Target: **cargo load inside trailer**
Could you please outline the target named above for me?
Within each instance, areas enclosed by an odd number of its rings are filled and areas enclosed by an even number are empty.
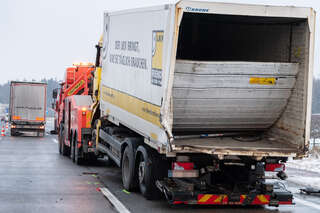
[[[210,14],[190,13],[185,12],[180,23],[172,96],[172,132],[175,137],[173,144],[176,150],[186,151],[203,150],[208,153],[225,154],[252,155],[266,155],[281,156],[280,151],[285,156],[295,156],[298,150],[304,150],[305,144],[304,132],[306,111],[307,87],[309,51],[309,29],[307,19],[295,18],[243,16]]]

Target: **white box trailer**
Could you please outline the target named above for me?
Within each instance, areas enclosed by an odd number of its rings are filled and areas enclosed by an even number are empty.
[[[112,12],[106,12],[104,16],[103,41],[101,60],[102,71],[101,76],[100,108],[102,120],[100,137],[106,142],[103,150],[121,165],[123,158],[122,141],[108,150],[107,133],[112,134],[110,129],[112,125],[128,129],[143,138],[143,146],[153,147],[158,154],[177,161],[185,161],[193,156],[205,156],[215,162],[249,163],[243,159],[250,159],[258,163],[251,168],[258,168],[261,162],[265,166],[272,162],[278,164],[286,161],[287,157],[304,157],[308,149],[310,126],[315,19],[315,11],[309,8],[281,6],[250,5],[195,1],[177,1],[176,3],[152,7]],[[168,194],[169,184],[159,181],[157,187]],[[170,177],[182,177],[172,168]],[[198,176],[196,171],[193,175]]]
[[[47,84],[38,82],[24,82],[12,81],[10,85],[10,110],[11,135],[16,136],[24,133],[26,134],[38,136],[44,136],[45,129],[46,115],[46,94]]]

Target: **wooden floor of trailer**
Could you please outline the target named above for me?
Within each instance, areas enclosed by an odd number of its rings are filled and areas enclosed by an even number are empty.
[[[187,139],[183,139],[175,140],[173,143],[174,146],[180,148],[178,149],[191,148],[202,149],[218,151],[221,150],[227,150],[227,152],[237,151],[250,153],[259,152],[259,154],[263,155],[263,153],[273,155],[272,152],[278,153],[282,153],[285,155],[295,155],[298,149],[297,147],[289,146],[288,144],[282,143],[273,139],[269,138],[261,138],[254,141],[241,141],[236,138],[232,137],[218,137],[216,138],[207,138]]]

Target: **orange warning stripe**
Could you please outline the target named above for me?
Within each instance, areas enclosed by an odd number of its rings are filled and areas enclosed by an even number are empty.
[[[270,200],[270,195],[265,195],[259,194],[261,195],[257,195],[252,202],[251,205],[264,205],[269,204]],[[246,195],[241,195],[240,198],[240,203],[243,203],[245,199],[248,196]]]
[[[228,196],[226,195],[221,195],[203,194],[199,194],[198,197],[198,204],[211,205],[219,205],[234,204],[238,205],[242,204],[245,200],[247,196],[248,195],[241,195],[240,198],[240,202],[232,202],[228,203]],[[257,195],[249,205],[264,205],[269,204],[270,200],[270,195],[265,195],[259,194],[261,195]]]
[[[221,205],[229,203],[228,202],[228,196],[226,195],[219,195],[203,194],[199,194],[198,197],[198,204],[204,204],[208,205],[209,204]]]

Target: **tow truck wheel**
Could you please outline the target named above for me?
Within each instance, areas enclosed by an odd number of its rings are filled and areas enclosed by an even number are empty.
[[[60,139],[58,145],[59,152],[60,156],[62,153],[62,149],[61,142]]]
[[[152,150],[148,149],[143,146],[139,146],[137,150],[138,162],[138,176],[140,192],[146,199],[151,200],[157,199],[161,196],[160,191],[156,188],[155,181],[159,178],[159,174],[157,170],[156,156],[153,155]]]
[[[71,146],[71,155],[70,155],[72,162],[75,162],[75,139],[76,138],[72,137]]]
[[[11,129],[10,134],[12,136],[16,136],[16,131]]]
[[[77,139],[77,133],[75,133],[75,135],[74,140],[75,138],[73,145],[74,143],[74,162],[78,165],[84,164],[83,163],[83,157],[82,159],[80,152],[82,151],[78,148]]]
[[[122,178],[123,186],[126,190],[131,191],[135,191],[133,190],[137,188],[137,176],[135,173],[135,167],[134,154],[133,150],[131,146],[127,146],[125,149],[123,154],[121,166],[122,170]]]
[[[66,146],[64,140],[65,142],[65,132],[64,127],[61,123],[60,128],[60,132],[61,130],[60,134],[61,150],[63,156],[69,156],[69,151],[70,151],[68,146]]]
[[[61,137],[62,133],[62,129],[61,131],[62,125],[61,123],[58,134],[58,144],[59,154],[62,154],[62,135]]]

